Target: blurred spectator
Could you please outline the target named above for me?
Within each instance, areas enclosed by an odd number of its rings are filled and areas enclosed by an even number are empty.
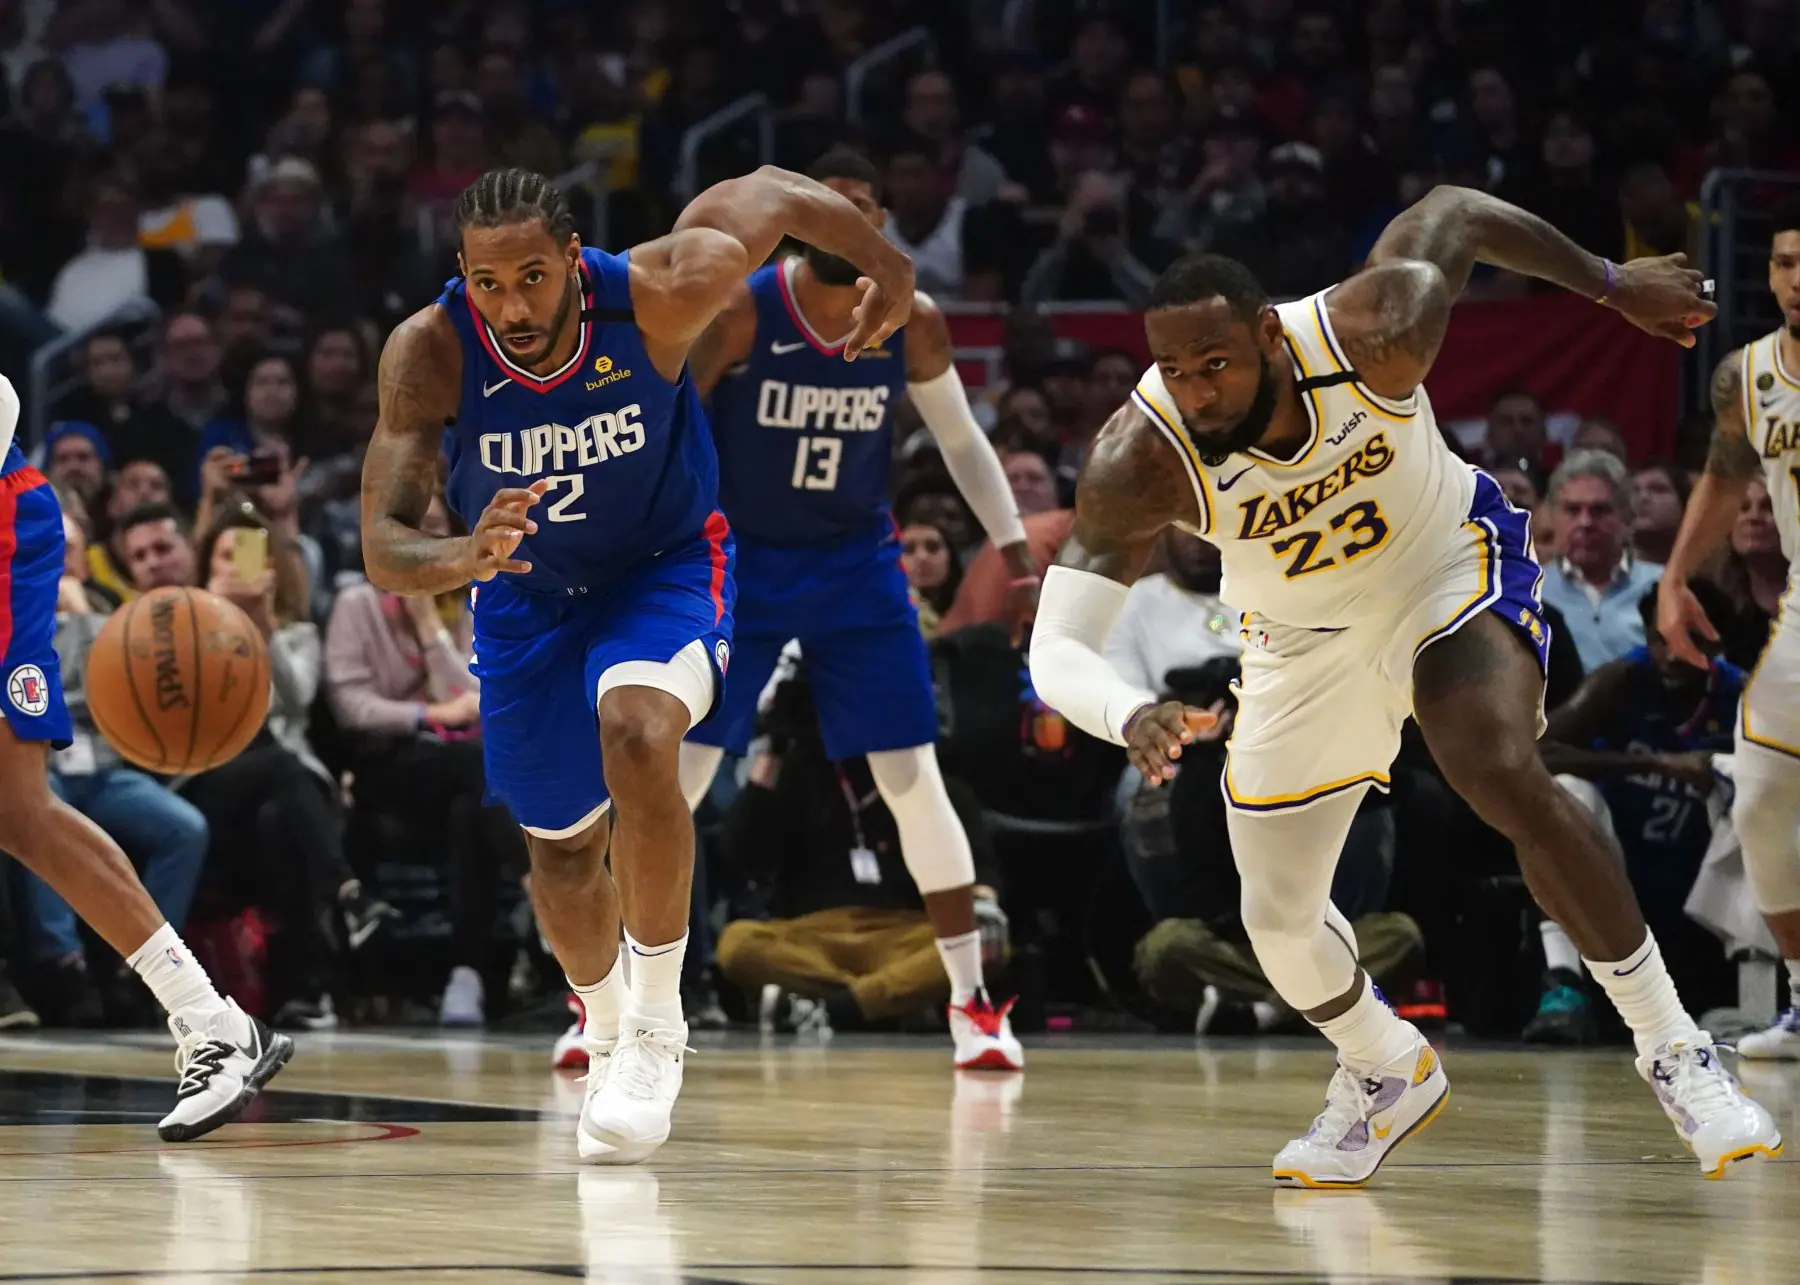
[[[208,509],[235,480],[235,471],[258,452],[270,452],[277,443],[291,443],[308,434],[301,419],[300,382],[293,358],[270,352],[259,357],[245,369],[240,386],[234,390],[229,414],[209,423],[199,439],[197,457],[190,457],[189,470],[199,467],[200,505]],[[198,520],[203,527],[208,519],[203,513]]]
[[[1116,109],[1131,50],[1126,36],[1118,22],[1107,16],[1094,16],[1086,19],[1075,29],[1071,43],[1069,64],[1056,78],[1051,87],[1051,99],[1059,109],[1077,105],[1106,117]]]
[[[756,997],[768,986],[815,1002],[810,1005],[787,1004],[781,1025],[806,1029],[858,1029],[944,1003],[950,990],[920,898],[901,857],[897,829],[860,756],[840,763],[827,761],[805,680],[790,677],[775,689],[765,719],[769,748],[753,754],[746,783],[726,812],[720,836],[725,861],[766,889],[771,919],[727,922],[716,943],[719,967],[726,977]],[[944,782],[975,857],[977,916],[983,925],[984,964],[991,968],[1004,961],[1004,933],[989,935],[988,924],[1006,922],[995,904],[993,858],[979,804],[960,782],[948,777]]]
[[[943,532],[930,523],[914,521],[901,528],[902,565],[906,573],[909,585],[919,603],[921,630],[928,639],[935,636],[942,616],[950,607],[961,580],[961,567]]]
[[[272,334],[272,322],[268,295],[260,286],[245,282],[230,284],[225,290],[217,322],[217,337],[223,354],[222,369],[239,369],[257,353],[269,347]]]
[[[1778,128],[1777,101],[1768,79],[1760,70],[1746,67],[1729,72],[1719,84],[1712,98],[1712,117],[1716,132],[1701,152],[1699,172],[1722,167],[1791,171],[1800,166],[1800,148]]]
[[[110,447],[98,427],[84,421],[63,420],[53,423],[47,430],[44,441],[44,474],[53,484],[76,492],[90,507],[98,499],[104,486],[111,459]]]
[[[1059,495],[1055,477],[1045,457],[1037,451],[1003,452],[1000,456],[1020,517],[1047,512],[1058,507]]]
[[[98,106],[105,91],[125,87],[155,91],[161,88],[168,71],[168,54],[154,33],[151,7],[130,5],[124,0],[74,0],[61,6],[46,39],[59,52],[73,82],[78,106],[85,110]],[[191,28],[193,20],[176,6],[163,6],[162,18],[174,18]]]
[[[1042,447],[1053,441],[1053,431],[1048,404],[1041,389],[1031,384],[1014,384],[998,397],[995,408],[997,423],[1015,421]]]
[[[504,871],[516,880],[527,864],[522,834],[503,806],[484,806],[485,777],[480,736],[477,680],[468,672],[473,633],[466,593],[401,598],[364,583],[344,591],[333,608],[327,637],[326,684],[338,725],[347,734],[357,810],[396,819],[430,851],[441,854],[448,878],[452,970],[440,1003],[440,1020],[447,1025],[475,1025],[486,1020],[483,977],[490,974],[492,928],[497,915],[497,892]],[[441,502],[433,502],[423,529],[448,536],[451,528]]]
[[[172,314],[164,320],[161,339],[162,403],[173,417],[188,428],[196,442],[205,426],[223,411],[227,397],[220,374],[224,352],[207,317],[191,310]]]
[[[1586,670],[1591,671],[1644,644],[1644,632],[1637,601],[1660,580],[1662,567],[1636,559],[1627,544],[1634,516],[1631,484],[1624,465],[1614,456],[1600,451],[1573,452],[1552,475],[1548,500],[1556,509],[1561,558],[1545,567],[1540,597],[1560,611]]]
[[[965,566],[964,576],[949,612],[941,619],[940,632],[946,634],[973,625],[1007,621],[1010,574],[1003,559],[991,542],[986,542]],[[1028,549],[1036,566],[1050,566],[1068,535],[1074,516],[1073,509],[1060,508],[1023,518],[1023,525]]]
[[[240,243],[227,253],[220,265],[220,274],[227,283],[246,282],[260,287],[281,316],[285,312],[284,329],[298,331],[305,316],[325,314],[352,298],[347,255],[339,239],[325,227],[325,208],[319,174],[312,164],[294,156],[277,161],[253,186],[249,198],[253,224]]]
[[[1010,180],[1024,186],[1033,204],[1045,204],[1055,199],[1057,179],[1047,144],[1047,85],[1039,64],[1027,55],[1002,56],[992,70],[991,119],[987,124],[970,131],[968,137],[994,157]]]
[[[1000,162],[980,147],[965,140],[955,84],[945,72],[929,68],[914,74],[907,82],[902,122],[914,141],[933,161],[943,188],[970,207],[980,207],[999,196],[1009,179]]]
[[[1299,297],[1323,290],[1341,280],[1351,265],[1346,229],[1327,206],[1323,160],[1317,150],[1304,143],[1287,143],[1271,151],[1264,165],[1264,188],[1267,200],[1263,216],[1250,223],[1230,223],[1220,228],[1211,245],[1215,251],[1244,263],[1273,299]]]
[[[1480,66],[1471,70],[1466,80],[1465,95],[1472,141],[1478,156],[1480,186],[1491,192],[1516,183],[1537,164],[1529,139],[1522,127],[1517,99],[1511,83],[1502,69],[1496,66]]]
[[[364,123],[353,131],[345,160],[349,196],[343,210],[345,243],[356,293],[339,305],[344,314],[371,318],[382,334],[433,298],[450,270],[446,263],[435,266],[420,245],[417,212],[408,191],[408,174],[413,161],[410,135],[395,121],[379,120]]]
[[[1145,691],[1170,691],[1168,675],[1178,669],[1198,667],[1217,657],[1236,658],[1242,651],[1235,612],[1217,597],[1222,577],[1218,548],[1198,537],[1170,528],[1159,541],[1163,569],[1140,578],[1131,588],[1105,645],[1105,656],[1128,682]]]
[[[948,195],[930,155],[918,145],[901,144],[887,158],[885,199],[888,215],[883,234],[914,261],[916,286],[937,299],[994,301],[1005,297],[1001,276],[1002,248],[994,211],[974,208],[962,196]]]
[[[195,584],[195,554],[183,519],[174,506],[164,503],[143,505],[126,513],[115,526],[113,538],[129,572],[132,589],[141,593],[158,587]]]
[[[1623,463],[1630,464],[1628,447],[1621,431],[1613,421],[1598,417],[1591,417],[1583,420],[1569,440],[1569,450],[1599,450],[1613,455]]]
[[[1729,538],[1729,551],[1723,579],[1734,609],[1730,617],[1712,622],[1720,632],[1724,657],[1748,671],[1757,664],[1787,585],[1789,566],[1782,550],[1770,495],[1761,479],[1750,481]]]
[[[1159,207],[1185,189],[1193,176],[1195,157],[1192,142],[1180,131],[1172,90],[1160,72],[1140,68],[1126,77],[1118,105],[1119,160],[1134,189]]]
[[[546,124],[534,115],[527,101],[523,71],[516,54],[498,47],[485,50],[476,63],[474,88],[484,110],[500,164],[528,169],[554,177],[568,168],[564,148]]]
[[[52,792],[111,836],[140,870],[144,886],[161,913],[178,932],[185,923],[207,852],[208,827],[198,811],[156,779],[128,766],[95,727],[87,706],[83,677],[88,653],[109,613],[96,607],[78,577],[64,576],[59,595],[55,644],[73,729],[73,743],[52,755],[50,781]],[[25,871],[23,898],[31,956],[40,965],[46,1016],[56,1025],[98,1025],[103,1018],[111,1025],[155,1025],[158,1013],[149,1005],[133,971],[121,960],[110,960],[103,989],[92,980],[76,916],[65,901],[38,877]],[[78,557],[85,543],[81,529],[64,516],[65,540]]]
[[[1554,518],[1554,507],[1543,502],[1542,485],[1535,474],[1515,465],[1500,465],[1490,470],[1511,505],[1532,515],[1530,532],[1535,553],[1542,564],[1557,556],[1557,541]]]
[[[146,250],[139,244],[139,208],[131,181],[116,173],[99,175],[88,186],[85,203],[88,232],[86,248],[63,264],[52,283],[46,313],[53,322],[67,330],[82,330],[113,317],[129,306],[150,301],[166,309],[181,301],[186,285],[185,270],[179,258],[168,250]]]
[[[110,597],[115,604],[128,601],[137,596],[123,544],[123,523],[126,516],[142,508],[168,505],[172,495],[170,478],[157,462],[146,459],[127,460],[112,475],[101,527],[106,540],[88,545],[86,552],[87,576],[90,594],[99,591]]]
[[[58,268],[83,247],[83,223],[69,207],[66,195],[78,166],[85,164],[95,145],[73,110],[73,91],[66,69],[57,58],[35,60],[16,80],[16,111],[0,117],[0,268],[6,283],[39,304],[47,297]],[[39,335],[34,342],[45,342],[54,334]]]
[[[1644,563],[1666,564],[1678,532],[1691,487],[1686,472],[1673,464],[1660,462],[1642,465],[1632,472],[1634,518],[1631,530],[1631,542],[1634,555]]]
[[[1596,141],[1590,124],[1576,109],[1565,107],[1550,114],[1541,145],[1541,166],[1502,186],[1500,195],[1539,215],[1590,252],[1617,260],[1624,254],[1623,233],[1616,192],[1603,188],[1596,174]]]
[[[1698,203],[1684,200],[1667,170],[1659,161],[1639,161],[1624,168],[1618,179],[1618,208],[1624,224],[1624,256],[1625,260],[1685,252],[1695,264],[1700,263],[1702,225]]]
[[[1496,392],[1490,402],[1486,428],[1485,461],[1493,469],[1511,464],[1533,472],[1548,472],[1560,459],[1560,450],[1549,441],[1543,406],[1529,389],[1510,387]]]
[[[333,176],[340,159],[333,101],[323,88],[310,84],[303,84],[292,93],[286,113],[270,128],[263,152],[251,160],[250,169],[254,178],[264,178],[272,166],[287,158],[306,161],[321,177]]]
[[[1143,220],[1133,225],[1131,192],[1121,176],[1096,170],[1083,173],[1075,182],[1057,225],[1056,238],[1033,262],[1020,287],[1020,300],[1028,306],[1052,300],[1110,300],[1141,308],[1160,268],[1173,259],[1173,251],[1153,235],[1145,235]]]
[[[309,412],[291,440],[315,462],[353,451],[367,441],[369,426],[363,424],[358,407],[359,397],[372,375],[372,364],[361,331],[354,326],[327,324],[315,328],[303,346],[304,387],[300,395]]]
[[[1267,200],[1257,167],[1263,144],[1258,130],[1242,116],[1223,116],[1210,126],[1201,144],[1201,162],[1197,173],[1184,192],[1177,194],[1162,211],[1154,226],[1155,235],[1191,250],[1211,248],[1229,229],[1241,227],[1261,218]]]

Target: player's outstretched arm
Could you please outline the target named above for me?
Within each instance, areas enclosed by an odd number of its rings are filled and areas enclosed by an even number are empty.
[[[1422,381],[1436,355],[1448,324],[1450,303],[1463,288],[1476,261],[1551,282],[1609,305],[1645,331],[1691,346],[1693,328],[1716,316],[1716,307],[1702,294],[1702,274],[1687,267],[1686,256],[1678,254],[1617,264],[1586,251],[1542,219],[1481,191],[1440,185],[1391,222],[1370,252],[1368,269],[1331,292],[1332,322],[1351,364],[1371,390],[1386,396],[1405,396]]]
[[[725,305],[734,286],[769,258],[785,235],[850,262],[866,274],[865,293],[845,355],[849,360],[905,324],[913,302],[913,269],[910,260],[883,237],[854,204],[822,184],[778,167],[764,166],[753,173],[709,187],[684,209],[670,235],[633,249],[630,262],[632,299],[639,326],[648,339],[667,345],[685,345],[698,336]]]
[[[362,481],[362,542],[367,576],[378,588],[404,594],[444,593],[501,571],[528,572],[529,564],[509,558],[521,538],[535,528],[525,513],[544,487],[499,491],[470,536],[442,538],[426,534],[419,528],[437,488],[438,464],[445,425],[458,413],[462,357],[451,323],[435,303],[405,321],[391,333],[379,361],[377,425],[365,457]]]
[[[938,446],[948,473],[1004,560],[1014,582],[1036,582],[1039,572],[1031,557],[1016,504],[999,457],[970,410],[966,390],[955,367],[951,334],[943,314],[927,295],[917,293],[907,330],[906,347],[908,394]]]
[[[1171,777],[1182,746],[1213,716],[1169,701],[1158,705],[1155,694],[1127,682],[1104,656],[1105,641],[1123,606],[1129,587],[1143,571],[1161,531],[1176,520],[1199,521],[1198,507],[1171,449],[1130,404],[1118,410],[1098,436],[1078,482],[1075,519],[1069,539],[1045,577],[1029,654],[1030,675],[1038,697],[1087,733],[1126,747],[1131,761],[1152,784]]]
[[[1710,387],[1715,422],[1704,472],[1691,495],[1658,590],[1658,629],[1675,656],[1701,668],[1706,663],[1691,634],[1716,642],[1718,636],[1697,599],[1687,587],[1687,581],[1697,573],[1728,536],[1750,480],[1761,473],[1761,460],[1749,437],[1742,350],[1732,351],[1718,364]]]

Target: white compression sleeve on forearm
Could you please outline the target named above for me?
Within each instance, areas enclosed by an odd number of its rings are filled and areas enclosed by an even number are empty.
[[[1055,565],[1044,578],[1031,640],[1029,663],[1031,679],[1039,698],[1087,733],[1123,746],[1123,724],[1138,708],[1155,702],[1155,695],[1124,680],[1102,653],[1107,636],[1125,603],[1127,587],[1100,575]]]
[[[949,475],[997,548],[1025,540],[1025,533],[1000,459],[972,415],[962,382],[953,364],[941,374],[929,380],[907,384],[909,395],[938,445]]]

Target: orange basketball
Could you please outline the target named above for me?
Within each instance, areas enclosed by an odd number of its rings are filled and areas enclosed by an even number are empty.
[[[161,588],[148,593],[122,607],[105,623],[88,654],[84,682],[90,714],[99,731],[124,758],[149,771],[166,774],[197,772],[219,766],[242,752],[263,725],[270,699],[270,677],[266,647],[260,631],[238,607],[214,594],[195,588]]]

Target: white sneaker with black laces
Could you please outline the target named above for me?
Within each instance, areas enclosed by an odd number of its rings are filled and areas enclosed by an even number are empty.
[[[158,1125],[159,1136],[166,1142],[193,1141],[236,1119],[265,1084],[276,1075],[294,1053],[294,1041],[241,1011],[234,1001],[226,1000],[226,1007],[209,1015],[201,1025],[192,1025],[180,1013],[170,1017],[168,1024],[178,1043],[176,1065],[180,1074],[176,1106]]]
[[[578,1129],[578,1153],[583,1162],[607,1164],[631,1164],[644,1160],[666,1141],[671,1129],[672,1110],[682,1083],[687,1023],[668,1025],[655,1024],[627,1016],[609,1056],[590,1046],[590,1083]]]
[[[1759,1161],[1780,1156],[1784,1139],[1769,1112],[1747,1096],[1719,1056],[1720,1047],[1703,1031],[1669,1043],[1636,1061],[1639,1074],[1650,1083],[1677,1132],[1699,1160],[1705,1178],[1718,1179],[1735,1163]]]

